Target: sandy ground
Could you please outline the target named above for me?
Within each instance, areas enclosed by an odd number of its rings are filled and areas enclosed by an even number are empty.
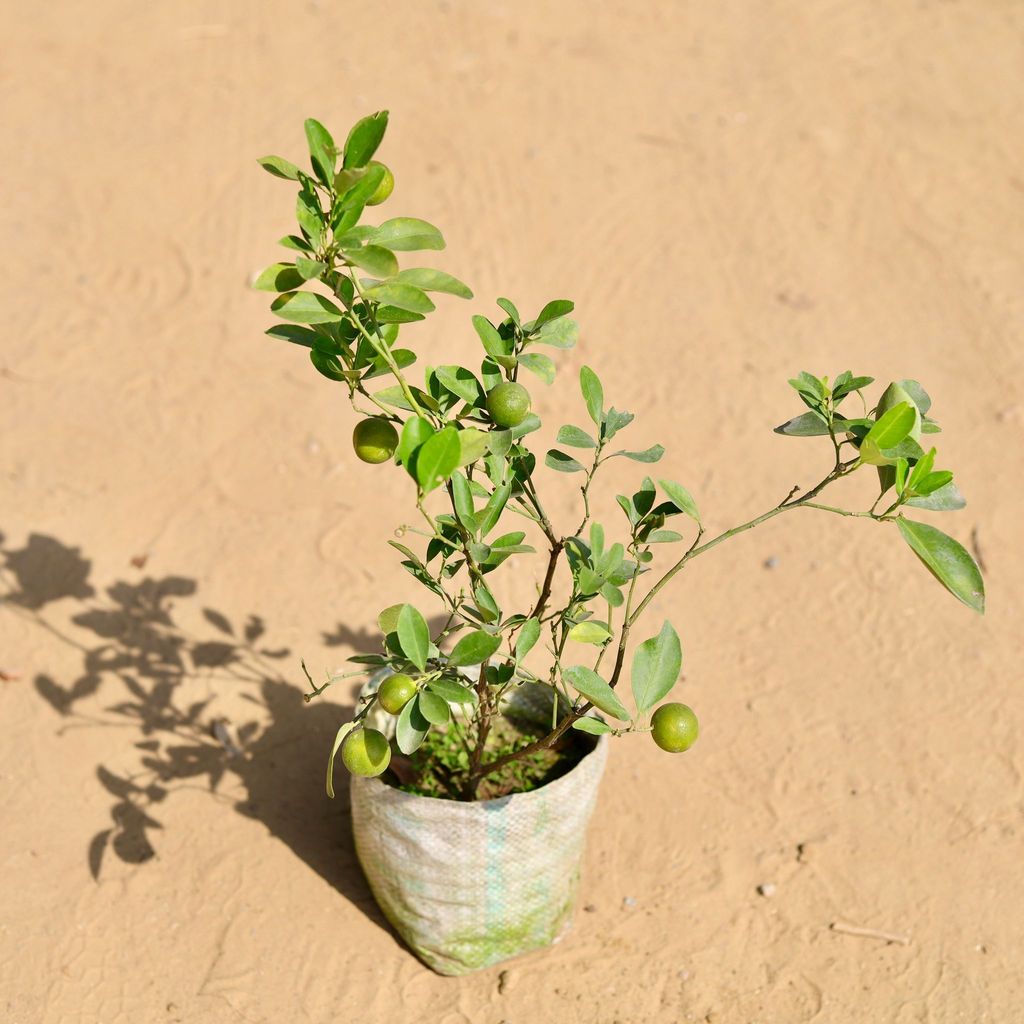
[[[1020,677],[1022,373],[1024,236],[1024,10],[1004,2],[459,3],[340,3],[7,4],[0,232],[6,254],[0,416],[5,609],[0,610],[0,1017],[6,1022],[327,1022],[387,1024],[934,1022],[1024,1022],[1024,704]],[[663,472],[690,485],[715,531],[763,510],[828,467],[827,445],[775,437],[770,427],[798,411],[784,380],[800,369],[920,377],[935,397],[943,465],[954,467],[971,504],[945,526],[982,550],[991,612],[976,618],[930,580],[892,530],[806,511],[784,517],[698,561],[652,611],[678,622],[686,650],[684,697],[702,716],[703,739],[687,757],[670,759],[639,739],[615,747],[590,837],[576,928],[556,949],[457,981],[433,976],[402,947],[374,907],[353,856],[346,802],[322,795],[325,746],[352,699],[350,690],[304,707],[299,656],[319,673],[376,643],[375,611],[417,593],[384,541],[409,512],[402,476],[356,463],[350,451],[351,412],[297,349],[265,338],[266,298],[245,288],[291,223],[291,191],[255,166],[259,154],[302,155],[301,118],[312,114],[338,131],[381,106],[393,111],[386,152],[399,183],[389,209],[441,224],[450,244],[441,262],[476,288],[473,307],[450,300],[417,336],[428,359],[452,362],[475,351],[468,317],[504,293],[531,311],[556,295],[576,299],[584,344],[562,360],[562,387],[534,390],[547,429],[581,417],[573,375],[585,359],[605,377],[610,402],[641,412],[630,442],[668,446]],[[836,922],[902,934],[906,945],[835,932]],[[571,519],[571,482],[557,478],[552,503],[564,525]],[[213,732],[226,719],[244,752],[231,758]]]

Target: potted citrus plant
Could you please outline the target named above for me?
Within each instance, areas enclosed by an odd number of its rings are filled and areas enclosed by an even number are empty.
[[[869,519],[899,534],[939,582],[972,610],[984,611],[984,585],[976,563],[958,541],[907,514],[916,508],[950,512],[965,505],[949,471],[937,469],[929,395],[913,379],[890,383],[873,405],[863,395],[874,380],[845,371],[831,379],[802,372],[790,382],[805,410],[775,429],[787,436],[822,438],[830,453],[830,467],[816,486],[791,492],[760,515],[708,539],[694,497],[679,481],[642,475],[634,492],[615,496],[623,517],[613,524],[594,521],[590,495],[605,463],[619,458],[650,466],[662,460],[662,445],[631,451],[620,438],[635,417],[608,404],[599,376],[585,366],[578,377],[587,425],[560,425],[555,446],[538,459],[529,442],[540,426],[527,382],[551,385],[557,372],[551,353],[574,346],[578,332],[571,301],[555,299],[531,316],[499,297],[497,316],[471,319],[483,352],[474,367],[439,363],[415,372],[416,351],[404,344],[407,331],[435,309],[433,294],[471,299],[471,289],[447,272],[423,266],[400,267],[399,256],[445,247],[440,230],[419,218],[371,216],[395,187],[391,170],[376,158],[389,118],[383,111],[358,121],[341,146],[315,119],[305,122],[311,171],[273,155],[259,161],[268,172],[297,184],[297,232],[280,239],[290,257],[263,270],[254,287],[276,293],[270,336],[305,348],[315,369],[347,394],[356,413],[352,444],[357,459],[394,468],[407,478],[412,523],[391,544],[440,617],[433,629],[417,603],[399,602],[380,611],[381,650],[355,655],[353,671],[310,683],[309,701],[338,679],[368,674],[352,720],[341,723],[327,765],[327,793],[332,797],[337,756],[350,774],[356,848],[377,902],[413,950],[439,972],[457,975],[557,940],[569,922],[587,825],[611,738],[648,734],[663,751],[682,753],[698,738],[698,719],[686,704],[667,700],[680,677],[681,638],[668,620],[640,634],[641,619],[653,600],[692,560],[769,519],[801,509]],[[579,522],[556,525],[544,510],[544,479],[547,472],[575,474],[580,486]],[[870,466],[879,473],[878,497],[868,509],[852,510],[823,502],[827,487]],[[527,605],[511,606],[500,579],[533,572],[537,589]]]

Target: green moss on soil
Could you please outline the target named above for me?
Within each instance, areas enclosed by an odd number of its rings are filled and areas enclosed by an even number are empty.
[[[393,756],[391,768],[380,778],[402,791],[418,795],[446,799],[463,799],[461,787],[469,767],[469,754],[460,734],[464,726],[451,725],[431,729],[420,748],[410,757]],[[592,749],[578,733],[570,730],[553,748],[541,750],[507,765],[497,773],[482,780],[477,792],[477,800],[486,800],[517,793],[530,792],[568,773]],[[524,747],[540,738],[541,733],[531,724],[500,717],[494,720],[485,749],[485,759],[491,760]]]

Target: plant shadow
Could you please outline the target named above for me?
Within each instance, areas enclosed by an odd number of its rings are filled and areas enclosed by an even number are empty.
[[[305,701],[305,688],[284,677],[279,666],[292,652],[267,644],[267,625],[257,614],[235,622],[224,612],[198,605],[196,580],[181,575],[154,577],[144,573],[145,559],[132,560],[138,577],[98,588],[91,580],[92,564],[78,549],[49,536],[33,533],[22,548],[9,549],[0,533],[0,577],[7,606],[79,653],[81,663],[76,677],[62,682],[42,673],[34,678],[35,691],[63,720],[58,736],[71,727],[105,728],[136,751],[137,769],[119,775],[100,763],[96,768],[97,781],[111,798],[110,820],[89,839],[85,853],[91,874],[98,880],[109,857],[141,866],[157,854],[160,807],[181,786],[203,783],[212,796],[242,815],[256,820],[380,927],[390,929],[370,894],[354,851],[347,786],[339,785],[335,802],[324,793],[326,759],[337,727],[352,716],[353,705]],[[339,625],[323,639],[330,646],[354,646],[363,651],[380,649],[381,635]],[[215,701],[221,694],[253,706],[254,719],[235,722],[216,714]],[[245,799],[227,799],[219,790],[226,776],[243,786]],[[195,635],[179,621],[196,618],[195,608],[202,610],[203,634]],[[53,604],[74,602],[69,627]],[[192,602],[191,615],[182,615],[184,602]]]

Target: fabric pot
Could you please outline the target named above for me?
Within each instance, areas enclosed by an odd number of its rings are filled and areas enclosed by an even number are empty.
[[[443,975],[461,975],[557,942],[569,927],[581,869],[586,828],[593,810],[608,751],[608,737],[600,737],[573,770],[536,790],[479,802],[460,802],[405,793],[374,778],[351,777],[352,826],[357,854],[378,906],[412,951],[431,968]],[[550,689],[526,684],[516,689],[509,701],[520,718],[530,713],[550,717]],[[393,731],[394,718],[369,723]]]

